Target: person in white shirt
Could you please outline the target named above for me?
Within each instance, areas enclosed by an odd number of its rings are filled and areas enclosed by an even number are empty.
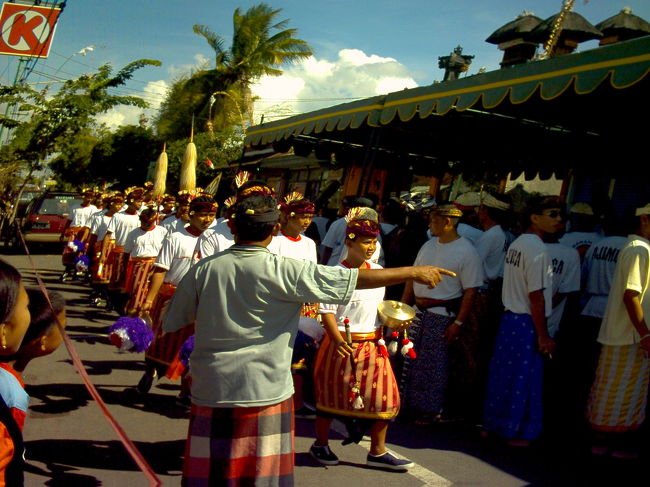
[[[405,393],[405,403],[417,414],[416,423],[425,425],[437,420],[447,406],[447,389],[449,382],[449,345],[457,340],[468,317],[477,291],[484,279],[481,261],[473,245],[457,233],[456,228],[462,212],[453,205],[444,205],[433,208],[430,213],[429,227],[434,237],[423,245],[413,265],[426,265],[443,266],[457,275],[447,279],[434,289],[415,283],[407,283],[402,298],[406,304],[415,303],[420,311],[419,325],[413,324],[409,331],[409,338],[413,343],[417,358],[406,365],[407,383]]]
[[[106,200],[106,209],[96,213],[91,217],[90,224],[90,229],[92,246],[90,247],[91,265],[90,270],[92,291],[91,296],[91,302],[95,305],[105,305],[109,303],[109,298],[106,287],[109,282],[112,269],[113,260],[109,262],[109,258],[114,246],[114,242],[111,238],[106,244],[104,240],[109,224],[112,218],[120,209],[123,205],[124,201],[124,196],[118,193],[113,193],[108,196]]]
[[[511,446],[527,446],[542,433],[542,404],[544,356],[551,356],[555,349],[555,343],[548,333],[546,320],[552,309],[552,263],[543,239],[546,235],[555,233],[563,228],[562,203],[558,197],[534,197],[528,204],[523,216],[523,226],[528,229],[510,245],[506,256],[502,297],[505,310],[499,328],[489,373],[483,420],[484,434],[494,433],[506,439]]]
[[[581,260],[582,261],[587,251],[591,245],[600,240],[603,236],[594,230],[598,221],[591,206],[587,203],[583,202],[577,202],[569,209],[569,216],[570,220],[567,226],[569,231],[562,236],[558,243],[569,246],[575,249],[579,252]]]
[[[346,196],[342,202],[342,216],[333,222],[331,224],[326,234],[321,243],[322,247],[321,264],[330,265],[337,265],[341,260],[341,253],[343,252],[345,239],[345,231],[347,224],[345,216],[351,208],[360,207],[371,207],[372,203],[371,199],[354,196]]]
[[[114,247],[109,255],[108,259],[112,261],[112,271],[110,276],[108,285],[109,289],[118,290],[122,288],[128,261],[128,254],[124,254],[124,246],[128,235],[130,231],[140,226],[140,220],[138,211],[141,207],[143,191],[142,188],[130,188],[125,199],[126,207],[124,210],[114,214],[109,223],[102,243],[102,247],[106,247],[114,243]]]
[[[195,198],[202,190],[199,187],[194,190],[189,191],[187,190],[182,190],[178,192],[175,202],[176,204],[176,211],[172,214],[169,215],[161,221],[160,225],[170,233],[180,230],[188,224],[189,220],[189,208],[191,199]]]
[[[294,413],[295,417],[306,419],[312,419],[316,418],[315,411],[304,402],[304,398],[313,399],[313,381],[309,379],[313,374],[313,361],[318,344],[323,335],[323,328],[316,319],[317,303],[305,303],[302,310],[292,356],[292,376],[294,383]],[[282,198],[280,205],[280,220],[281,228],[277,235],[273,237],[267,249],[273,254],[305,261],[317,263],[317,253],[315,241],[303,234],[310,224],[315,210],[315,204],[303,197],[302,193],[294,192]]]
[[[146,208],[139,215],[141,226],[131,231],[127,237],[124,252],[129,255],[125,279],[124,292],[128,297],[124,310],[131,315],[140,309],[148,293],[151,276],[153,272],[153,264],[160,251],[164,241],[168,235],[168,231],[157,224],[158,214],[154,208]]]
[[[94,191],[90,189],[83,189],[82,200],[79,207],[72,209],[71,220],[68,227],[64,230],[63,237],[65,244],[62,255],[62,262],[66,269],[63,274],[62,279],[72,276],[76,272],[75,267],[75,259],[87,250],[83,246],[87,245],[90,236],[89,225],[89,221],[92,214],[97,212],[97,208],[91,204],[96,195]]]
[[[247,179],[237,187],[237,193],[236,198],[227,211],[228,218],[213,226],[205,230],[197,241],[197,254],[199,259],[207,258],[231,247],[235,243],[235,238],[231,228],[232,224],[229,220],[229,216],[233,214],[236,210],[236,205],[244,199],[254,196],[274,196],[274,191],[264,182],[257,180],[251,180]]]
[[[146,371],[136,387],[138,393],[143,394],[149,391],[156,376],[160,377],[164,375],[172,379],[178,379],[179,372],[174,365],[180,348],[188,337],[193,334],[193,326],[187,326],[175,333],[163,334],[161,325],[167,308],[181,280],[196,261],[196,247],[198,238],[212,222],[216,216],[217,204],[211,196],[199,196],[194,198],[190,197],[190,221],[188,226],[167,236],[155,261],[148,293],[140,308],[136,312],[150,315],[155,338],[145,353]],[[179,399],[186,400],[189,385],[183,382]]]
[[[648,291],[650,284],[650,204],[636,210],[636,229],[620,253],[598,338],[602,346],[598,364],[587,407],[587,417],[592,429],[601,434],[595,438],[592,453],[599,455],[611,452],[613,456],[621,458],[638,457],[641,440],[637,432],[645,421],[650,371],[650,331],[647,324],[647,318],[650,314],[650,295]]]
[[[457,226],[457,233],[467,239],[475,245],[483,232],[479,227],[478,213],[481,203],[481,195],[477,192],[466,192],[458,196],[453,204],[463,212],[463,216]]]
[[[174,210],[176,203],[176,196],[168,194],[164,194],[160,200],[159,215],[159,224],[168,217],[174,214],[175,210]]]
[[[478,212],[479,225],[483,231],[476,242],[475,247],[482,262],[485,280],[477,294],[471,316],[472,322],[477,323],[478,329],[477,358],[477,384],[474,388],[475,396],[472,403],[477,406],[470,414],[479,416],[475,419],[480,420],[483,397],[488,376],[489,366],[493,351],[500,320],[503,313],[502,294],[503,276],[506,252],[510,242],[504,230],[504,226],[510,218],[510,205],[508,195],[500,195],[496,197],[487,193],[481,193],[481,205]]]

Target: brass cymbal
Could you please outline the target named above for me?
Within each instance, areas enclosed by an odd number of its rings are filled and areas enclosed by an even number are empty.
[[[386,326],[399,329],[407,327],[416,314],[415,310],[410,306],[402,302],[390,300],[385,300],[378,305],[378,313],[381,321]]]

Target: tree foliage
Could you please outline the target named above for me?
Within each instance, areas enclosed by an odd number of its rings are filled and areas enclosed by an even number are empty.
[[[97,125],[95,117],[119,105],[126,105],[147,108],[147,103],[139,97],[113,94],[108,90],[122,85],[131,78],[136,70],[148,65],[160,65],[159,61],[143,59],[129,64],[115,73],[109,63],[101,66],[96,73],[83,75],[65,82],[58,92],[51,96],[44,92],[38,92],[25,85],[14,87],[0,86],[0,102],[17,104],[19,112],[31,114],[28,119],[1,118],[0,125],[14,129],[13,137],[7,145],[2,148],[0,164],[8,162],[18,163],[29,169],[37,168],[50,157],[54,157],[53,166],[61,181],[87,181],[92,178],[87,171],[94,142],[101,137],[101,128]]]
[[[200,69],[178,83],[171,91],[168,103],[164,104],[157,121],[158,132],[161,136],[172,139],[189,133],[193,114],[200,123],[197,127],[201,130],[213,129],[219,131],[235,125],[244,126],[251,121],[253,100],[250,88],[251,84],[264,75],[278,76],[282,74],[281,66],[310,57],[313,51],[306,42],[296,37],[297,29],[286,28],[289,20],[277,20],[282,9],[273,9],[264,3],[250,7],[245,13],[237,7],[233,15],[233,38],[231,46],[227,49],[224,37],[214,32],[207,26],[200,24],[194,25],[194,32],[204,37],[214,52],[215,64],[213,69]]]

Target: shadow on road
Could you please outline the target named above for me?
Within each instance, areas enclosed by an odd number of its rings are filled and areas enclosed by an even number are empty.
[[[76,468],[85,469],[128,471],[135,471],[139,469],[119,441],[64,440],[58,439],[30,441],[25,444],[26,449],[27,471],[50,479],[43,481],[43,485],[53,487],[66,486],[93,487],[103,484],[95,476],[76,474]],[[135,442],[135,445],[149,463],[156,474],[163,475],[180,475],[182,468],[182,460],[185,440],[175,440],[151,443],[145,442]],[[32,464],[29,462],[39,462],[46,465],[47,471]]]
[[[187,417],[187,413],[176,405],[176,397],[173,395],[150,392],[144,395],[137,394],[132,385],[94,385],[104,401],[108,404],[121,406],[127,408],[153,413],[175,419]],[[29,385],[25,388],[32,399],[38,399],[41,403],[30,406],[30,414],[35,416],[58,415],[70,412],[87,405],[91,399],[88,392],[83,384],[46,384],[44,385]]]

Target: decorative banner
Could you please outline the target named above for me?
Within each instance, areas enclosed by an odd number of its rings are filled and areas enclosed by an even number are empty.
[[[0,15],[0,54],[28,57],[48,58],[50,46],[53,37],[57,20],[62,9],[41,6],[10,3],[4,3]]]

